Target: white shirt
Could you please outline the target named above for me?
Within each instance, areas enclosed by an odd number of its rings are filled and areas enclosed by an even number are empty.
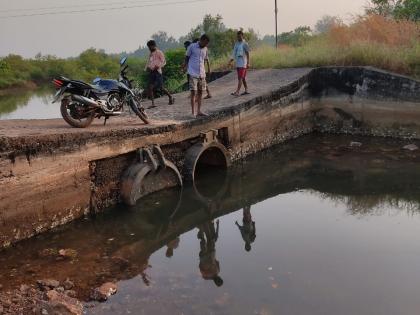
[[[248,62],[246,53],[249,53],[249,48],[248,44],[244,41],[240,42],[238,40],[235,44],[233,52],[232,59],[234,59],[236,63],[236,67],[239,68],[246,68]]]
[[[201,48],[199,44],[200,43],[194,43],[189,46],[187,51],[185,55],[189,57],[188,68],[188,74],[193,77],[198,78],[205,78],[206,76],[204,61],[209,59],[208,58],[208,51],[207,47]]]

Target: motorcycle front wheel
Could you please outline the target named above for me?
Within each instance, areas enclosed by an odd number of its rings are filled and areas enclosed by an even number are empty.
[[[92,122],[95,116],[94,112],[90,113],[86,113],[86,106],[77,102],[71,101],[68,99],[62,99],[60,109],[63,119],[71,126],[77,128],[85,128],[89,126]]]
[[[147,114],[143,108],[139,108],[139,118],[146,124],[150,124],[149,118]]]
[[[134,98],[130,98],[129,101],[129,105],[130,105],[132,109],[142,121],[146,124],[150,124],[149,118],[145,111],[143,107],[138,105],[138,103]]]

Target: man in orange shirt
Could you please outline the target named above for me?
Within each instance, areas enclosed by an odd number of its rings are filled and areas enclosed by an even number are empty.
[[[146,68],[149,74],[149,97],[151,98],[152,104],[149,108],[153,108],[156,107],[154,101],[154,90],[158,90],[162,92],[169,97],[169,105],[173,105],[175,100],[168,90],[163,86],[163,78],[162,69],[166,64],[166,60],[164,55],[162,51],[158,49],[155,40],[151,40],[146,43],[150,51],[149,59]]]

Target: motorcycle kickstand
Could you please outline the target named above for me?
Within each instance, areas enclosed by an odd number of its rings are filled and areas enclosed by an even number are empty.
[[[109,118],[110,117],[105,117],[103,126],[105,126],[107,121]]]

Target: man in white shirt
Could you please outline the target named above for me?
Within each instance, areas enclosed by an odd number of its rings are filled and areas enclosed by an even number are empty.
[[[207,91],[205,64],[207,64],[209,74],[210,72],[210,66],[208,60],[208,51],[207,47],[210,41],[209,37],[206,35],[202,35],[199,42],[191,44],[188,48],[186,53],[185,62],[183,66],[184,70],[188,69],[187,70],[189,75],[189,86],[191,93],[191,102],[192,114],[194,117],[201,116],[208,116],[201,111],[202,97],[203,91]]]

